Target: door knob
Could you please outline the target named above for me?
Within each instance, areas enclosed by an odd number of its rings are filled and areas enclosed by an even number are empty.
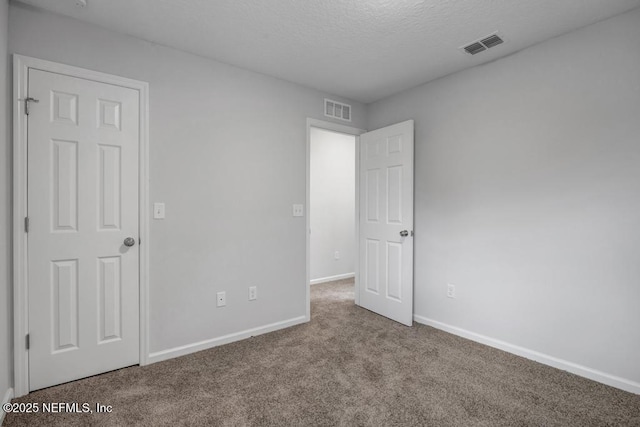
[[[128,247],[130,247],[134,245],[135,243],[135,239],[132,237],[128,237],[124,239],[124,245]]]
[[[400,231],[400,236],[405,237],[406,237],[410,234],[409,233],[407,230],[404,230]]]

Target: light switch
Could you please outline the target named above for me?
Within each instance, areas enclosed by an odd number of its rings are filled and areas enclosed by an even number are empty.
[[[154,203],[153,208],[153,218],[156,219],[164,219],[165,217],[165,204],[163,203]]]
[[[304,216],[304,206],[301,204],[294,204],[293,207],[293,216],[296,217],[300,217]]]

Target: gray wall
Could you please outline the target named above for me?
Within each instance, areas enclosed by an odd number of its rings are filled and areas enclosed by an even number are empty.
[[[371,105],[368,110],[369,130],[410,118],[416,122],[415,229],[415,314],[640,383],[640,309],[640,67],[640,9],[548,41],[492,63],[457,73]],[[446,299],[447,283],[456,284],[457,299]]]
[[[10,78],[7,50],[8,40],[8,5],[7,0],[0,0],[0,155],[0,401],[4,398],[7,390],[13,386],[12,362],[13,358],[12,335],[12,312],[11,255],[11,173],[12,169],[10,132],[8,91]]]
[[[311,234],[310,239],[310,276],[312,281],[342,275],[355,273],[355,136],[343,134],[312,127],[310,133],[310,210],[309,208]],[[340,258],[336,260],[334,256],[338,250]]]
[[[10,8],[10,52],[82,67],[150,82],[150,201],[166,202],[166,220],[151,222],[150,280],[150,352],[166,350],[305,315],[305,219],[292,217],[292,204],[305,202],[306,117],[323,119],[323,98],[329,95],[273,78],[115,33],[68,18],[12,4]],[[364,126],[364,106],[353,103],[353,126]],[[216,291],[227,292],[227,307],[216,308]],[[258,301],[248,302],[248,286],[258,286]]]

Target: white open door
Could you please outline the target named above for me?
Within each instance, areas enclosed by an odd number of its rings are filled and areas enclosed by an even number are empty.
[[[34,390],[139,363],[139,263],[138,164],[140,127],[138,90],[34,69],[29,69],[29,96],[37,100],[29,103],[28,130],[28,229],[29,355],[29,389]]]
[[[410,120],[360,135],[360,187],[359,250],[359,305],[374,312],[411,327],[413,319],[413,235],[414,121]]]

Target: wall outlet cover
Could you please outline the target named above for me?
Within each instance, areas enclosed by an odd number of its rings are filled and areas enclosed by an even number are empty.
[[[304,205],[300,204],[294,204],[293,207],[293,216],[296,217],[300,217],[304,216]]]
[[[455,285],[451,284],[448,284],[447,287],[447,297],[451,298],[455,298]]]

